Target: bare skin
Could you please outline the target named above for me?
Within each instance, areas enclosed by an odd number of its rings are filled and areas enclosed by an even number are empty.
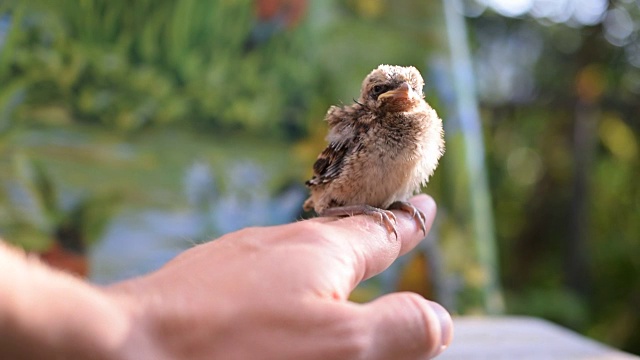
[[[34,358],[155,359],[252,359],[427,359],[439,354],[452,340],[452,324],[449,315],[441,306],[412,293],[393,293],[366,304],[354,304],[347,297],[358,283],[383,271],[400,255],[412,249],[422,238],[422,230],[406,211],[394,211],[397,221],[398,239],[370,216],[356,216],[342,219],[320,218],[274,227],[244,229],[186,251],[155,272],[104,288],[96,287],[48,268],[4,246],[0,246],[0,308],[0,358]],[[410,200],[425,216],[427,231],[435,215],[435,204],[431,198],[421,195]]]

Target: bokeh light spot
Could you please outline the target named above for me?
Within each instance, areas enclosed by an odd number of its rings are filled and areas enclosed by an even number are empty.
[[[601,123],[599,129],[599,136],[604,144],[615,157],[627,162],[633,161],[638,154],[638,143],[631,128],[617,116],[607,116]]]
[[[507,159],[507,170],[509,174],[514,180],[514,181],[523,186],[528,186],[534,184],[540,177],[542,169],[542,162],[539,154],[531,148],[521,147],[511,153]]]
[[[623,46],[627,44],[630,36],[634,30],[634,23],[628,12],[623,8],[616,8],[609,11],[604,21],[604,34],[606,39],[612,44],[616,46]]]

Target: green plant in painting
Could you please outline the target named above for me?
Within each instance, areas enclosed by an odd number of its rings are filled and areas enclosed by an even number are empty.
[[[0,121],[4,112],[13,110],[15,122],[71,123],[76,122],[101,124],[123,132],[132,132],[156,124],[186,124],[206,129],[231,130],[245,129],[251,132],[269,131],[298,138],[304,131],[304,112],[312,96],[306,96],[305,89],[320,78],[304,45],[308,33],[304,31],[284,31],[260,46],[247,49],[246,43],[255,24],[251,1],[121,1],[91,0],[79,1],[63,0],[58,2],[35,1],[27,3],[11,2],[0,7],[0,12],[10,19],[10,26],[0,57],[0,81],[5,85],[0,93]],[[15,110],[10,107],[16,97],[24,94],[28,95]]]
[[[82,253],[100,238],[114,215],[119,201],[118,197],[113,193],[100,194],[96,193],[79,194],[66,194],[55,183],[50,175],[42,164],[17,154],[14,158],[15,179],[6,188],[6,195],[8,206],[9,221],[4,224],[6,240],[30,250],[44,250],[56,243],[68,250]]]

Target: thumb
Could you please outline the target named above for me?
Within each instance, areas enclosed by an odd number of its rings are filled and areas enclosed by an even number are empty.
[[[426,299],[415,293],[404,292],[386,295],[370,303],[363,305],[365,321],[369,323],[365,328],[369,329],[371,342],[371,353],[364,357],[370,359],[428,359],[436,356],[447,348],[453,338],[453,326],[451,318],[447,311],[440,305]]]

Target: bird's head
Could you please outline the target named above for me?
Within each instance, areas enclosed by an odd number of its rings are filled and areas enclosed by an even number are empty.
[[[358,103],[376,111],[385,112],[401,112],[410,111],[422,103],[424,97],[422,90],[424,83],[422,76],[416,68],[412,66],[407,67],[386,65],[381,65],[369,74],[363,82],[360,96]]]

